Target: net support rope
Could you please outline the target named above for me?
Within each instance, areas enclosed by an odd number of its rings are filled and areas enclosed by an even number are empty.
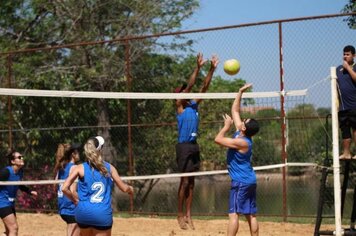
[[[169,178],[175,178],[193,176],[219,175],[228,174],[228,170],[217,170],[215,171],[207,171],[195,172],[185,173],[163,174],[152,175],[140,176],[120,176],[123,181],[144,180],[154,179]],[[315,163],[286,163],[284,164],[279,164],[269,165],[256,167],[252,168],[256,171],[266,170],[287,167],[322,167]],[[63,183],[65,180],[39,180],[35,181],[0,181],[0,186],[3,185],[39,185],[56,184]]]

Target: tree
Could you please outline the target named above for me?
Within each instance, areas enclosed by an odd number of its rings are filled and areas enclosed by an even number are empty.
[[[313,161],[320,159],[322,155],[325,151],[325,138],[326,134],[324,125],[324,119],[320,119],[318,112],[322,112],[321,114],[325,112],[325,109],[320,109],[316,110],[312,104],[301,104],[289,111],[287,115],[288,119],[288,128],[289,126],[288,135],[288,155],[289,161],[294,162],[298,161],[301,162],[306,162]]]
[[[193,12],[199,5],[199,1],[193,0],[170,1],[94,0],[88,1],[84,0],[74,1],[17,0],[2,2],[0,21],[0,44],[4,51],[8,51],[26,48],[47,47],[78,42],[113,40],[134,36],[162,33],[179,29],[183,20],[191,16]],[[129,59],[132,65],[149,64],[151,59],[147,56],[159,46],[173,50],[178,47],[189,46],[192,42],[185,42],[181,39],[179,44],[166,44],[158,43],[155,37],[122,43],[111,43],[37,52],[12,56],[14,85],[19,88],[57,89],[93,91],[127,91],[126,77],[125,50],[129,47]],[[56,127],[60,126],[81,125],[95,115],[96,119],[91,118],[91,126],[98,126],[97,130],[92,130],[90,134],[101,134],[107,141],[106,156],[108,160],[113,160],[117,155],[115,148],[116,144],[112,142],[109,127],[113,118],[109,106],[114,106],[119,104],[107,100],[85,101],[81,104],[74,100],[66,99],[53,101],[49,99],[42,100],[20,99],[18,105],[15,100],[15,109],[22,111],[14,116],[17,127],[30,127],[28,121],[34,127],[42,126],[47,123]],[[133,76],[133,88],[141,89],[136,83],[138,75],[146,81],[151,79],[153,75],[144,74],[139,71],[142,67],[132,67],[130,72]],[[24,130],[28,137],[27,146],[32,143],[39,143],[36,136]],[[55,107],[59,112],[43,112],[43,109]],[[72,114],[78,113],[84,116],[73,120]],[[125,104],[121,104],[116,110],[126,111]],[[67,111],[71,107],[77,107],[76,111]],[[121,120],[127,120],[126,116],[122,115]],[[62,140],[66,137],[56,137]],[[125,114],[121,112],[114,115]],[[31,152],[35,155],[33,148]]]
[[[198,0],[160,1],[150,0],[146,1],[130,0],[81,0],[75,1],[16,0],[2,2],[0,21],[0,45],[3,51],[43,47],[44,48],[80,42],[117,40],[121,41],[79,46],[11,55],[13,80],[13,85],[18,88],[60,90],[120,92],[126,91],[153,92],[165,91],[173,82],[178,80],[185,70],[179,70],[169,67],[175,64],[179,67],[175,59],[168,56],[160,56],[155,53],[160,49],[175,51],[176,49],[189,51],[192,42],[178,36],[172,38],[172,42],[160,42],[158,37],[148,37],[135,40],[123,40],[133,36],[138,37],[143,35],[163,33],[180,29],[182,20],[190,17],[199,5]],[[53,157],[57,144],[63,142],[83,141],[96,134],[102,135],[106,141],[104,152],[105,159],[120,167],[125,175],[127,168],[127,157],[123,165],[122,159],[127,156],[128,118],[126,101],[60,98],[54,99],[48,98],[18,97],[13,99],[12,114],[14,122],[13,128],[18,131],[14,137],[14,145],[19,149],[23,148],[29,157],[28,164],[33,167],[42,166],[47,163],[53,163]],[[135,101],[132,105],[134,114],[143,114],[132,117],[133,122],[143,122],[162,113],[160,109],[167,109],[166,103],[159,101],[147,102]],[[152,139],[132,140],[144,149]],[[147,137],[140,129],[132,129],[137,135]],[[132,78],[132,84],[128,87],[127,78],[130,74]],[[1,106],[3,115],[8,114],[5,106]],[[2,76],[6,74],[5,68],[0,68]],[[166,83],[171,75],[175,80]],[[137,156],[146,149],[137,150]],[[160,150],[148,154],[149,158]],[[140,164],[139,159],[137,171],[141,171]],[[162,170],[159,165],[156,171]]]
[[[349,0],[349,3],[345,5],[345,6],[342,11],[344,13],[355,13],[356,11],[356,4],[355,0]],[[348,22],[348,26],[352,29],[356,29],[356,14],[349,16],[346,21]]]

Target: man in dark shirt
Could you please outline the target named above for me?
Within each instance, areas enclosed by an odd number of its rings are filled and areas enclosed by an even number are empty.
[[[352,157],[351,151],[350,149],[353,137],[353,139],[356,144],[356,66],[354,61],[355,53],[355,48],[350,45],[343,48],[343,64],[337,67],[337,77],[339,97],[339,114],[338,112],[339,121],[342,137],[342,143],[343,151],[339,159],[356,159],[356,156]]]

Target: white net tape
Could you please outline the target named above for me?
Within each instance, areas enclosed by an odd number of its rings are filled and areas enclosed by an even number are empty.
[[[127,92],[97,92],[75,91],[44,90],[13,89],[0,88],[0,95],[17,96],[23,96],[46,97],[60,97],[83,98],[90,98],[113,99],[190,99],[195,99],[199,98],[204,99],[230,99],[235,98],[237,93],[149,93]],[[263,98],[285,96],[305,96],[307,92],[306,88],[305,90],[280,91],[272,92],[247,92],[243,94],[243,98]]]

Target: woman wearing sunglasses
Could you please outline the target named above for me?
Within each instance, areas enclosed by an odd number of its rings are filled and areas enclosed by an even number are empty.
[[[15,205],[15,201],[18,189],[29,194],[33,196],[37,196],[37,191],[32,191],[27,187],[23,185],[0,185],[0,216],[4,224],[5,228],[4,234],[14,236],[18,235],[18,229],[19,229],[16,217]],[[20,153],[16,151],[11,151],[6,157],[8,161],[8,166],[0,170],[0,181],[21,181],[23,177],[23,173],[24,159]]]

